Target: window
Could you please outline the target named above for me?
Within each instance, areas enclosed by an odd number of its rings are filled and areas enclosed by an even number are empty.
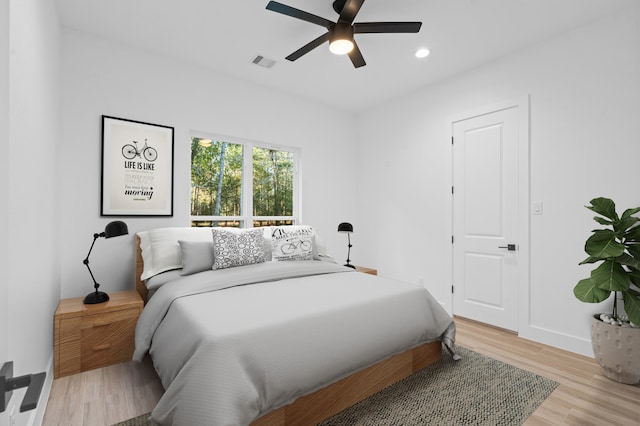
[[[297,199],[298,176],[297,171],[297,150],[272,147],[262,144],[225,140],[202,136],[191,136],[191,195],[190,206],[192,226],[258,227],[262,226],[294,224],[298,216]]]

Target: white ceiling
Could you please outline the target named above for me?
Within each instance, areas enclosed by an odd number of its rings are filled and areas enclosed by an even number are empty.
[[[423,21],[419,34],[356,34],[356,40],[367,63],[365,67],[354,69],[348,57],[330,54],[326,43],[294,62],[285,61],[286,56],[325,32],[322,27],[266,10],[267,0],[56,0],[62,25],[74,29],[172,57],[181,61],[290,93],[352,112],[361,111],[392,98],[449,77],[633,4],[639,0],[366,0],[354,22],[389,21]],[[333,21],[337,19],[330,0],[278,0],[283,3]],[[257,54],[278,61],[272,69],[266,69],[251,63]],[[414,58],[417,47],[428,47],[432,53],[425,59]]]

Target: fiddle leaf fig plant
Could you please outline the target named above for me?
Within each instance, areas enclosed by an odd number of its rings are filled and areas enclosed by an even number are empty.
[[[590,201],[591,205],[585,207],[598,214],[593,219],[606,228],[593,230],[591,235],[585,243],[585,251],[589,256],[579,264],[600,264],[591,271],[590,277],[579,281],[574,289],[574,295],[581,301],[589,303],[599,303],[607,300],[614,292],[613,308],[610,319],[619,325],[627,318],[633,325],[640,326],[640,218],[634,216],[640,211],[640,207],[625,210],[620,217],[617,213],[615,204],[611,199],[600,197]],[[626,316],[618,314],[618,293],[622,294]]]

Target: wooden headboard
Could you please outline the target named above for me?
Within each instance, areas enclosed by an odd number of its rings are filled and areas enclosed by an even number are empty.
[[[135,270],[135,284],[136,290],[140,295],[145,304],[147,300],[148,295],[148,291],[144,282],[140,278],[142,274],[144,265],[140,245],[140,238],[136,234],[135,241],[136,239],[135,250],[136,261]]]

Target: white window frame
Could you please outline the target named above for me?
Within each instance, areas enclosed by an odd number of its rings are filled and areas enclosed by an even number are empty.
[[[243,166],[242,175],[241,216],[196,216],[190,215],[190,222],[199,221],[240,221],[240,228],[253,228],[254,221],[261,220],[269,220],[292,221],[293,225],[301,223],[300,206],[300,198],[301,176],[300,170],[301,158],[301,150],[299,148],[256,141],[230,136],[192,131],[189,138],[189,144],[192,138],[210,139],[214,141],[222,141],[235,144],[243,145]],[[253,172],[252,155],[254,147],[290,152],[294,154],[293,197],[292,216],[255,216],[252,214],[253,210]],[[191,182],[191,156],[190,159],[190,180]]]

